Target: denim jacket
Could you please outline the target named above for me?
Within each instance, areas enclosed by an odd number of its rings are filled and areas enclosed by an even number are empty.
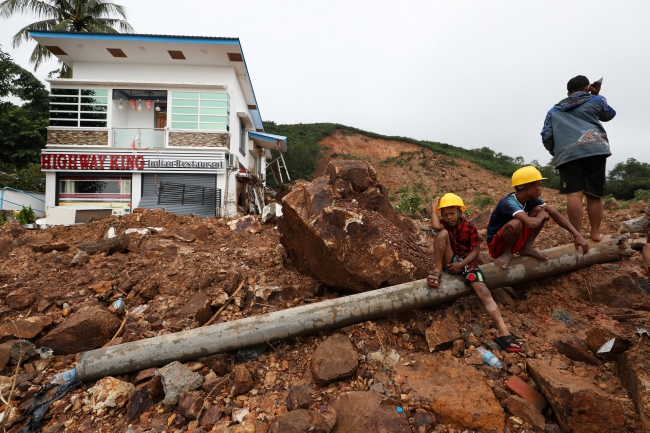
[[[611,120],[617,113],[608,105],[604,96],[595,96],[585,92],[575,92],[555,105],[547,114],[541,134],[544,146],[554,158],[554,168],[571,161],[591,156],[602,155],[610,156],[611,152],[606,132],[601,123]]]

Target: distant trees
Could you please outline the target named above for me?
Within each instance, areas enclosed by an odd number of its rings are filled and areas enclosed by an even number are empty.
[[[650,190],[650,164],[638,161],[634,158],[630,158],[625,162],[621,162],[615,165],[609,173],[607,177],[607,192],[618,199],[629,200],[635,197],[635,192],[639,190]]]

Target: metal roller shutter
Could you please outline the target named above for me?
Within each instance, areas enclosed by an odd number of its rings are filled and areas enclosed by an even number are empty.
[[[216,213],[216,208],[221,200],[221,191],[217,190],[217,202],[201,195],[203,188],[212,190],[216,189],[216,175],[200,174],[179,174],[160,173],[156,174],[142,174],[142,197],[138,207],[147,209],[162,208],[168,212],[181,215],[188,214],[204,217],[214,217]],[[161,183],[164,186],[162,200],[158,200]]]

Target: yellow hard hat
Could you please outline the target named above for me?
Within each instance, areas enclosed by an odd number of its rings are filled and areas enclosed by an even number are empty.
[[[436,210],[440,210],[442,208],[455,206],[459,207],[462,212],[466,209],[462,199],[458,196],[454,194],[450,193],[446,193],[439,201],[438,206]]]
[[[527,166],[516,170],[512,176],[512,186],[514,187],[541,180],[546,180],[547,178],[542,177],[542,175],[538,169],[533,166]]]

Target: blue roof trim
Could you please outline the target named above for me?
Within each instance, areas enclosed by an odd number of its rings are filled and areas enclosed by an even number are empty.
[[[288,147],[287,137],[283,136],[276,135],[263,132],[257,132],[249,131],[248,136],[252,138],[256,138],[269,141],[277,142],[278,140],[283,141],[287,144],[287,149]]]
[[[239,39],[225,38],[207,38],[180,36],[167,36],[124,34],[120,33],[116,34],[88,33],[56,32],[42,31],[30,31],[30,36],[35,37],[47,37],[69,39],[84,39],[107,40],[122,40],[144,42],[171,42],[182,43],[205,44],[236,45],[240,45]]]

